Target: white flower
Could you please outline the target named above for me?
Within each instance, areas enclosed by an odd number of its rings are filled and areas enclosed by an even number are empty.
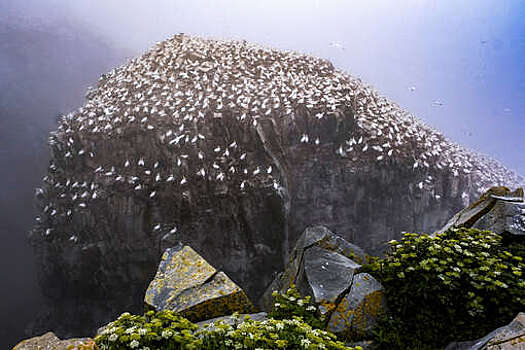
[[[109,341],[113,342],[117,340],[118,339],[118,335],[117,334],[114,334],[110,335],[108,339],[109,339]]]
[[[284,324],[280,322],[277,322],[275,326],[277,330],[282,330],[284,328]]]
[[[308,311],[315,311],[316,309],[316,307],[312,305],[309,306],[305,309]]]
[[[293,297],[289,297],[290,302],[291,301],[295,301],[296,299],[296,298],[292,296]]]
[[[133,327],[126,329],[125,333],[128,334],[132,334],[135,330],[135,328]]]
[[[304,304],[304,300],[303,299],[299,299],[297,302],[297,303],[299,306],[303,306]]]
[[[140,345],[138,341],[137,340],[133,340],[130,344],[131,349],[132,348],[135,348],[139,346]]]
[[[147,329],[143,328],[142,328],[138,330],[138,334],[143,336],[144,335],[148,334],[147,333]]]
[[[310,340],[306,339],[301,339],[300,344],[301,342],[301,346],[305,347],[303,348],[309,348],[307,347],[311,344]]]
[[[165,330],[163,331],[161,336],[166,339],[172,336],[174,334],[169,330]]]
[[[275,307],[280,307],[280,303],[275,303],[275,305],[274,303]]]

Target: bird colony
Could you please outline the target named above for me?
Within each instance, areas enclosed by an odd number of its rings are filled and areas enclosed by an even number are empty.
[[[96,89],[88,90],[85,105],[62,119],[58,128],[49,138],[53,156],[44,184],[36,193],[42,204],[42,212],[38,219],[41,235],[52,237],[57,224],[65,224],[111,195],[112,191],[127,191],[146,201],[160,200],[161,194],[169,193],[171,198],[190,195],[193,190],[206,191],[223,188],[231,195],[242,195],[254,188],[266,187],[270,190],[281,191],[284,182],[282,170],[271,157],[261,157],[243,135],[255,133],[259,124],[269,120],[280,126],[283,121],[292,122],[300,115],[318,123],[329,118],[352,118],[355,127],[339,144],[316,133],[316,129],[304,130],[289,145],[288,150],[327,148],[343,161],[386,164],[398,163],[419,174],[420,181],[412,185],[414,190],[430,191],[437,201],[441,195],[433,190],[432,170],[448,172],[456,176],[468,174],[481,193],[491,185],[518,185],[524,180],[497,162],[453,143],[361,81],[335,69],[329,61],[298,53],[267,48],[241,41],[219,41],[180,34],[158,44],[142,56],[102,76]],[[217,134],[214,127],[223,123],[229,127]],[[78,234],[69,233],[65,238],[77,243]],[[162,227],[174,233],[176,227]]]

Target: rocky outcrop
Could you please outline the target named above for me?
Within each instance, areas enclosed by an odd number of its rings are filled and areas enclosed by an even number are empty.
[[[359,273],[360,265],[352,259],[365,263],[367,259],[366,253],[360,248],[339,237],[323,226],[308,227],[299,238],[290,258],[290,262],[283,273],[279,274],[266,291],[262,299],[263,309],[270,310],[273,302],[272,291],[278,291],[283,294],[291,285],[295,285],[299,292],[303,295],[310,295],[327,321],[327,329],[333,333],[361,337],[368,336],[379,318],[386,310],[386,304],[383,287],[377,280],[367,273]]]
[[[274,50],[243,42],[206,40],[180,34],[159,44],[142,56],[102,76],[96,88],[88,91],[86,105],[62,119],[57,130],[50,135],[52,159],[41,189],[37,189],[41,212],[30,238],[40,270],[40,283],[53,312],[36,323],[48,327],[74,324],[53,318],[65,304],[76,305],[69,313],[77,315],[77,308],[103,313],[106,321],[125,311],[140,312],[143,294],[153,276],[163,250],[179,242],[191,246],[216,268],[222,270],[255,301],[288,262],[289,249],[309,224],[325,225],[371,253],[381,253],[385,242],[398,237],[402,231],[431,232],[440,227],[447,218],[480,194],[479,190],[497,184],[523,183],[523,179],[494,161],[452,143],[359,80],[335,69],[330,62],[298,53]],[[93,332],[99,326],[86,314],[79,313],[84,325],[63,330],[64,334]]]
[[[345,333],[359,337],[367,336],[371,336],[371,332],[376,324],[378,319],[386,310],[386,301],[382,285],[370,275],[366,273],[360,273],[354,276],[351,289],[343,298],[332,313],[326,329],[336,334]]]
[[[352,258],[362,261],[366,261],[366,255],[362,249],[346,241],[323,226],[307,227],[299,238],[290,256],[290,261],[282,273],[278,274],[267,289],[261,300],[261,307],[269,312],[273,303],[272,291],[278,291],[283,293],[294,284],[302,295],[311,295],[313,300],[322,307],[326,304],[334,304],[341,294],[350,287],[355,272],[361,265],[355,262]]]
[[[159,310],[170,310],[177,313],[193,322],[200,321],[231,314],[234,312],[247,313],[254,311],[254,306],[243,291],[221,271],[215,269],[189,246],[179,247],[167,249],[164,253],[156,275],[148,287],[144,300],[147,309]]]
[[[440,233],[445,231],[450,228],[457,228],[461,227],[474,228],[491,231],[500,234],[509,234],[515,236],[525,236],[525,206],[523,188],[518,188],[512,192],[508,187],[493,187],[481,196],[478,200],[459,212],[451,219],[436,233]]]
[[[447,346],[446,350],[525,350],[525,313],[520,312],[512,322],[505,326],[499,328],[490,333],[486,336],[476,341],[470,342],[452,343]]]
[[[93,340],[89,338],[61,340],[57,337],[51,332],[44,334],[44,335],[25,340],[16,345],[12,350],[99,350]]]

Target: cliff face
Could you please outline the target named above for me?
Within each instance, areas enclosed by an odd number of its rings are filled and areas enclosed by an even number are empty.
[[[432,232],[488,186],[502,184],[514,186],[524,180],[493,161],[459,147],[356,79],[335,70],[329,62],[296,53],[272,50],[240,42],[221,42],[178,35],[154,47],[150,52],[103,76],[96,89],[88,91],[86,106],[63,118],[57,131],[50,136],[52,160],[42,188],[37,190],[42,212],[30,238],[40,264],[40,283],[50,302],[50,313],[41,317],[33,327],[36,331],[42,325],[62,336],[86,334],[124,310],[140,312],[143,294],[154,273],[163,250],[179,242],[190,246],[217,268],[224,271],[256,301],[276,274],[283,269],[290,248],[307,225],[322,224],[371,253],[381,253],[384,241],[399,237],[401,231]]]

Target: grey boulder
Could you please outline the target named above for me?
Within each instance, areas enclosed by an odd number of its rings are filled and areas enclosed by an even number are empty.
[[[520,312],[508,325],[498,328],[479,340],[472,342],[452,343],[447,346],[445,350],[525,350],[525,312]]]
[[[440,229],[435,233],[441,233],[451,228],[458,228],[462,227],[469,228],[476,228],[482,230],[488,230],[500,234],[506,233],[517,236],[525,236],[525,205],[523,193],[523,188],[518,188],[512,192],[506,187],[492,187],[475,202],[470,205],[459,212]]]

